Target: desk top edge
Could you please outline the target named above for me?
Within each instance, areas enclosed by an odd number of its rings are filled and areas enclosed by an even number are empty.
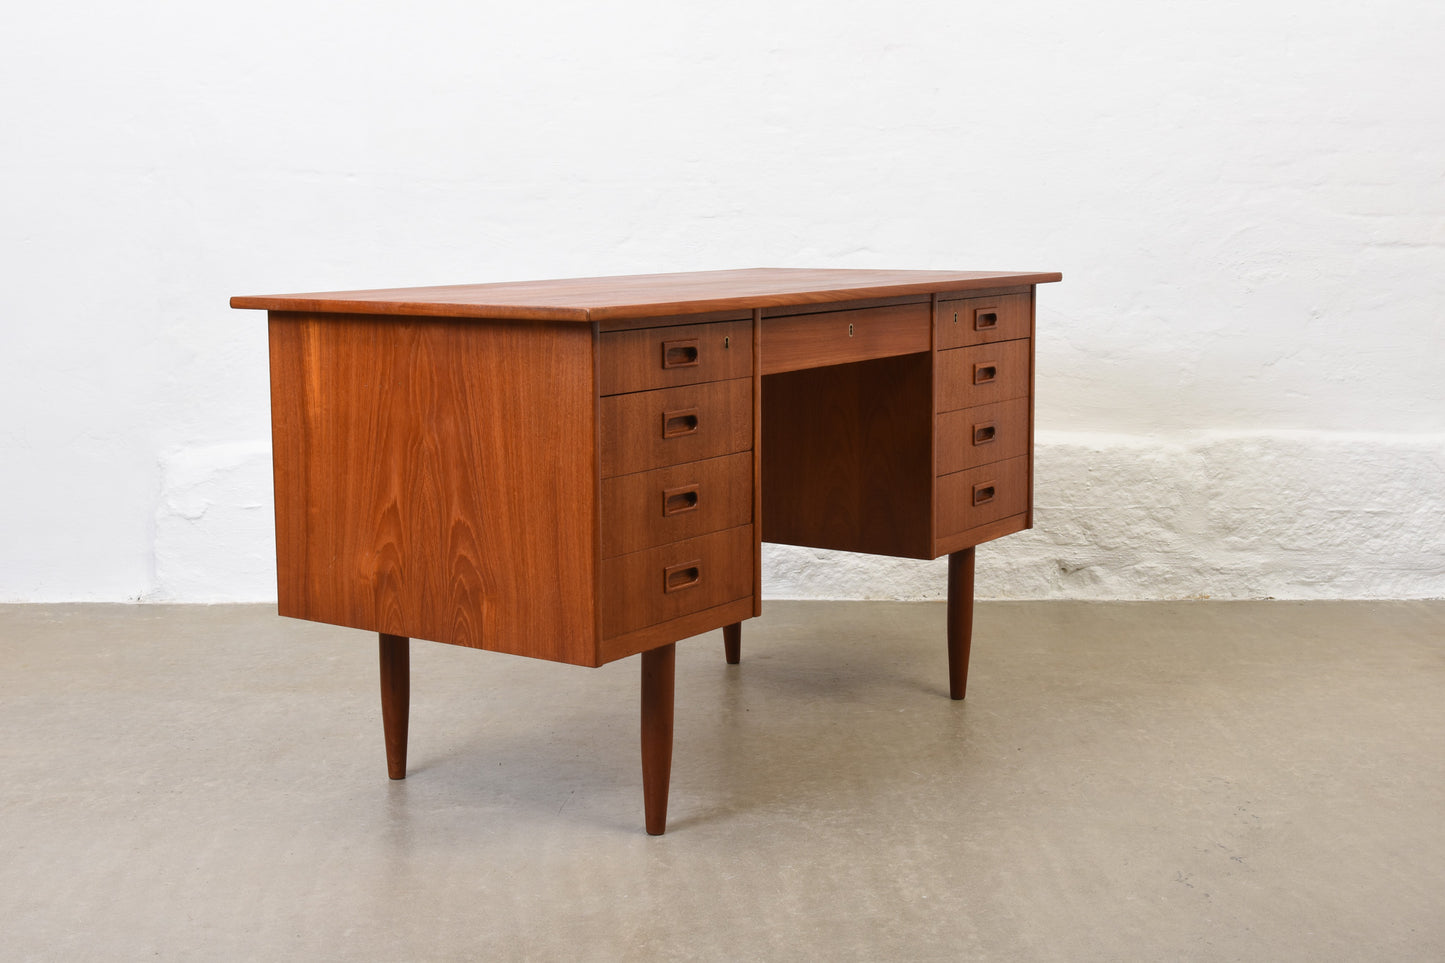
[[[1035,272],[755,268],[750,269],[348,291],[232,297],[230,307],[270,311],[433,316],[480,319],[587,322],[628,318],[694,314],[740,309],[771,308],[917,294],[954,292],[1061,281],[1061,272]]]

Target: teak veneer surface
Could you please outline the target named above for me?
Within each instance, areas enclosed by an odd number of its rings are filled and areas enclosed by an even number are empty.
[[[587,327],[551,324],[462,325],[433,318],[388,319],[272,313],[270,327],[279,607],[284,615],[369,630],[582,664],[595,664],[595,504],[592,337]]]
[[[750,309],[898,296],[988,289],[1060,281],[1058,272],[1021,272],[756,268],[750,269],[553,280],[233,297],[231,307],[268,310],[584,322],[678,315],[743,308]]]

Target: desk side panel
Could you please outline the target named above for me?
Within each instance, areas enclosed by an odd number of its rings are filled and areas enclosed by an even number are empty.
[[[593,332],[590,326],[529,323],[463,323],[442,319],[272,312],[270,326],[279,603],[280,614],[374,631],[580,664],[596,664],[596,508]]]

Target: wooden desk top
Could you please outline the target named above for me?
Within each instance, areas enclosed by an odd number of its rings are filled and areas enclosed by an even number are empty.
[[[236,297],[230,300],[231,307],[283,311],[436,316],[464,318],[586,322],[812,304],[940,292],[956,292],[1061,281],[1062,275],[1056,272],[1021,272],[761,268],[751,269],[518,282]]]

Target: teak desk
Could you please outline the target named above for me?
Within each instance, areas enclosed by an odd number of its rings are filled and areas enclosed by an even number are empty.
[[[672,750],[675,641],[722,627],[727,662],[739,662],[741,620],[760,614],[761,541],[924,559],[949,555],[947,631],[951,696],[964,698],[971,628],[975,544],[1031,527],[1034,285],[1061,280],[1059,273],[757,269],[749,270],[232,298],[231,306],[269,311],[279,613],[379,633],[383,723],[389,775],[405,778],[410,637],[591,666],[641,653],[641,737],[646,829],[664,832]]]

